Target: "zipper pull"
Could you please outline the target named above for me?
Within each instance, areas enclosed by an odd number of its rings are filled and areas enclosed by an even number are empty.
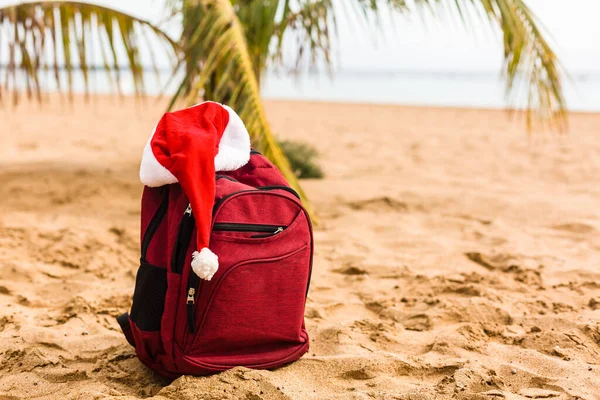
[[[195,302],[194,296],[195,294],[195,288],[191,287],[193,288],[189,288],[186,301],[186,304],[191,305],[193,305]]]
[[[190,287],[188,290],[186,302],[187,315],[188,327],[190,333],[194,333],[195,327],[194,317],[195,301],[194,297],[196,290],[194,287]]]
[[[275,235],[283,231],[285,229],[282,227],[278,227],[276,231],[272,234]]]
[[[188,204],[188,205],[184,213],[184,215],[186,215],[191,216],[192,212],[191,204]]]

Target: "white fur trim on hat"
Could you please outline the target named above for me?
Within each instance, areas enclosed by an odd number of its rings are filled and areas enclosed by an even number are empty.
[[[211,250],[207,248],[203,248],[200,252],[194,251],[192,255],[192,261],[191,265],[193,270],[199,278],[210,281],[218,269],[218,256],[211,251]]]
[[[159,187],[165,185],[176,183],[178,182],[177,178],[167,169],[159,163],[153,153],[151,146],[151,142],[156,130],[156,126],[151,135],[144,148],[139,174],[140,179],[143,184],[150,187]]]
[[[221,105],[229,112],[229,121],[220,141],[218,152],[215,158],[215,171],[230,171],[235,170],[243,166],[249,161],[250,153],[250,141],[249,134],[245,127],[243,122],[236,112],[226,105]]]

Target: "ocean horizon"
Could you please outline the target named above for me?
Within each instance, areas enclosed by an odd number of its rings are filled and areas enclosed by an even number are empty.
[[[482,108],[502,109],[511,106],[522,109],[525,104],[512,102],[506,98],[505,83],[500,73],[488,70],[423,70],[416,69],[394,70],[354,70],[346,69],[328,73],[320,71],[313,71],[300,74],[293,74],[280,71],[268,71],[262,80],[261,89],[262,98],[276,100],[291,100],[426,106]],[[575,72],[564,78],[564,91],[568,109],[572,111],[595,112],[600,111],[600,73],[592,71]],[[169,80],[172,76],[172,70],[160,69],[156,72],[148,67],[144,74],[145,93],[149,95],[172,94],[176,89],[175,85],[181,72],[168,84]],[[116,89],[102,69],[96,69],[89,72],[89,92],[102,94],[117,93]],[[134,94],[134,86],[131,73],[125,69],[120,72],[121,90],[122,94]],[[49,92],[59,89],[53,79],[54,72],[48,71],[42,78],[42,90]],[[81,73],[73,73],[73,92],[80,93],[85,92],[85,85]],[[60,72],[63,88],[67,80],[67,75],[65,71]],[[5,74],[5,67],[0,67],[0,73]]]

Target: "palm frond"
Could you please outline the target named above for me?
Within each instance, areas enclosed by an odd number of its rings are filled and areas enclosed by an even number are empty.
[[[413,0],[409,2],[402,0],[356,0],[359,14],[369,22],[375,16],[392,11],[408,14],[417,12],[426,13],[436,17],[444,13],[455,12],[467,29],[472,28],[471,21],[474,16],[480,15],[494,27],[498,27],[503,37],[504,57],[503,73],[506,78],[506,95],[510,106],[525,107],[527,111],[527,122],[530,127],[535,112],[543,122],[549,122],[551,126],[563,130],[566,125],[566,102],[563,95],[562,78],[563,72],[555,53],[545,37],[535,17],[523,0]]]
[[[328,68],[331,64],[331,39],[336,30],[336,17],[332,0],[297,1],[292,4],[289,0],[285,0],[281,17],[274,30],[276,49],[273,54],[273,59],[277,62],[282,63],[284,37],[294,35],[296,42],[296,53],[295,70],[299,71],[304,60],[308,60],[308,66],[318,66],[321,60]]]
[[[531,10],[520,0],[496,0],[492,2],[481,1],[491,21],[496,21],[502,28],[504,43],[504,68],[507,79],[507,94],[518,102],[520,98],[526,97],[528,110],[536,109],[544,120],[548,120],[561,129],[565,127],[566,119],[566,103],[564,98],[561,78],[562,72],[561,67],[554,52],[542,33]],[[519,90],[519,81],[528,82],[523,90]],[[528,112],[528,123],[531,124],[532,115]]]
[[[41,75],[44,70],[53,70],[53,77],[59,89],[66,88],[70,95],[73,89],[73,71],[81,71],[87,94],[89,81],[89,73],[95,66],[90,63],[90,43],[100,42],[102,58],[101,68],[111,77],[115,75],[117,88],[120,89],[118,55],[120,46],[127,59],[127,67],[131,70],[136,94],[142,94],[144,86],[142,65],[140,59],[140,39],[146,38],[147,33],[151,32],[172,51],[178,47],[177,43],[158,27],[149,22],[115,10],[87,3],[72,1],[40,1],[23,3],[0,8],[0,42],[8,44],[8,60],[4,82],[4,91],[12,91],[14,102],[18,101],[20,88],[18,84],[21,78],[16,75],[21,71],[24,75],[27,93],[31,97],[34,93],[41,99]],[[66,74],[66,85],[61,78],[63,69]]]
[[[276,16],[279,5],[279,0],[253,0],[244,2],[244,7],[237,7],[236,14],[238,19],[243,27],[249,54],[254,68],[256,78],[260,85],[261,76],[266,67],[269,58],[270,46],[275,30]]]
[[[266,116],[259,91],[259,87],[251,57],[248,50],[244,29],[229,0],[197,0],[197,9],[189,10],[191,18],[197,19],[198,23],[184,25],[191,28],[186,34],[187,40],[184,46],[184,56],[180,63],[186,67],[186,75],[170,105],[171,108],[180,98],[187,104],[197,103],[199,99],[214,100],[228,104],[236,111],[244,122],[251,136],[253,145],[274,163],[278,167],[290,184],[299,194],[314,218],[314,213],[287,159],[275,137]]]

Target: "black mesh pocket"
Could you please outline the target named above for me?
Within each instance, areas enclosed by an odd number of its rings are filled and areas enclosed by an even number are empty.
[[[164,305],[167,288],[167,272],[165,268],[161,268],[147,263],[142,263],[137,273],[133,302],[130,314],[130,318],[141,331],[160,331],[161,319],[164,309]]]

